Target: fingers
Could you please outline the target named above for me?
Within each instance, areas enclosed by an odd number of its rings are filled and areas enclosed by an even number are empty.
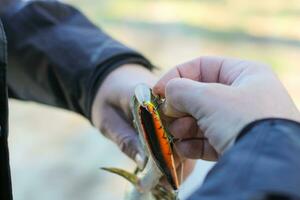
[[[249,67],[250,63],[248,62],[237,59],[221,57],[202,57],[195,59],[177,66],[172,69],[161,78],[156,84],[153,89],[154,93],[163,97],[165,97],[165,89],[168,83],[171,79],[178,78],[185,78],[200,82],[213,83],[220,83],[229,85],[240,75],[242,71]]]
[[[216,161],[218,158],[218,154],[214,148],[209,144],[208,140],[202,140],[190,139],[192,140],[178,142],[175,146],[177,148],[176,149],[181,156],[191,159],[200,159],[210,161]]]
[[[179,183],[182,184],[188,177],[192,172],[194,169],[196,164],[196,160],[187,159],[181,160],[183,159],[175,159],[177,175],[178,175]],[[172,188],[168,182],[166,178],[167,177],[162,177],[160,181],[164,186],[169,188],[172,189]]]
[[[179,118],[175,120],[170,124],[169,129],[169,130],[174,137],[177,138],[181,139],[185,139],[202,136],[203,135],[198,135],[198,127],[197,123],[195,119],[191,117],[182,117],[184,118]]]
[[[139,142],[138,139],[137,135],[133,128],[131,127],[130,123],[123,118],[119,111],[114,108],[110,106],[105,106],[103,112],[101,112],[106,114],[102,116],[101,115],[100,121],[101,119],[101,125],[99,128],[100,130],[103,134],[105,136],[111,140],[116,143],[121,150],[123,152],[137,163],[139,167],[143,167],[145,160],[145,155],[144,155]]]
[[[185,115],[191,115],[195,118],[196,113],[208,97],[207,91],[209,90],[209,86],[207,84],[203,83],[196,82],[188,79],[182,78],[183,79],[176,78],[169,81],[166,87],[166,101],[164,102],[163,109],[164,114],[170,117],[181,117]]]
[[[175,78],[188,78],[188,79],[200,81],[201,72],[200,69],[201,69],[200,64],[200,59],[196,59],[191,61],[177,66],[173,68],[162,77],[156,84],[153,89],[153,92],[163,97],[165,97],[165,88],[169,81]]]
[[[179,138],[178,142],[175,143],[175,146],[176,150],[180,157],[183,157],[193,159],[202,159],[212,161],[214,161],[218,159],[218,155],[216,151],[214,149],[209,143],[207,139],[205,138],[203,133],[198,127],[196,120],[191,117],[183,117],[185,118],[180,118],[173,121],[169,128],[169,130],[171,133],[175,138]]]

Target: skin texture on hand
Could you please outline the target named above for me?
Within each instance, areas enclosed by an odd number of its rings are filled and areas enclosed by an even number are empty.
[[[202,57],[178,66],[174,68],[161,78],[158,83],[154,86],[154,93],[167,98],[163,108],[165,115],[176,118],[170,127],[171,133],[177,137],[187,138],[200,137],[206,137],[208,141],[194,140],[190,140],[177,144],[178,152],[189,158],[199,158],[214,159],[217,157],[214,150],[221,154],[231,146],[241,129],[254,120],[273,117],[290,119],[298,121],[300,120],[299,112],[285,89],[273,71],[267,66],[263,64],[250,61],[229,58],[215,57]]]

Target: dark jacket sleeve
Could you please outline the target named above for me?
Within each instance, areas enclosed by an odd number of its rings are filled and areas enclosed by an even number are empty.
[[[207,200],[252,200],[283,199],[300,200],[300,124],[296,122],[279,119],[270,119],[255,122],[247,126],[241,133],[235,145],[227,152],[222,156],[220,160],[209,173],[202,187],[193,194],[189,199],[192,200],[200,199]]]
[[[8,52],[9,56],[8,75],[9,96],[15,98],[26,100],[30,100],[60,107],[74,111],[83,115],[89,118],[91,105],[96,92],[99,86],[107,74],[120,65],[130,63],[137,63],[151,69],[151,64],[140,54],[113,39],[89,21],[84,15],[74,8],[68,5],[54,1],[34,1],[29,3],[13,3],[6,7],[2,13],[2,18],[8,41]]]
[[[6,65],[7,61],[6,48],[6,39],[3,28],[1,20],[0,21],[0,199],[11,200],[12,198],[12,193],[10,173],[9,160],[8,144],[7,139],[8,126],[7,119],[8,115],[7,94],[5,83],[6,83]]]

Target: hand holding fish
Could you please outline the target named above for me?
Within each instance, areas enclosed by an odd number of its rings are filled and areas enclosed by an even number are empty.
[[[188,160],[182,160],[174,153],[174,158],[170,157],[163,160],[170,164],[168,168],[164,168],[165,163],[154,161],[159,158],[151,156],[145,150],[145,142],[140,140],[138,133],[143,131],[136,129],[138,123],[135,122],[135,127],[132,126],[132,120],[140,114],[132,111],[138,111],[138,105],[144,104],[141,102],[133,101],[132,97],[136,97],[136,87],[142,83],[147,87],[141,87],[147,92],[146,97],[152,96],[150,87],[152,87],[156,81],[156,77],[148,70],[140,66],[134,65],[124,65],[109,74],[102,84],[95,98],[92,110],[92,120],[95,126],[100,129],[103,134],[117,144],[121,150],[136,162],[138,166],[144,168],[139,174],[135,174],[116,168],[105,168],[105,170],[121,175],[129,181],[135,186],[127,194],[127,199],[149,199],[150,196],[155,196],[159,199],[174,199],[175,197],[171,190],[166,188],[165,182],[178,181],[187,177],[193,169],[194,165],[194,161]],[[157,108],[152,106],[153,101],[148,99],[143,106],[148,109],[153,110],[152,116],[157,117],[160,116],[155,113]],[[165,169],[168,174],[168,169],[172,170],[173,176],[162,176]],[[150,191],[146,191],[142,192],[138,191],[138,185],[144,189],[148,190],[154,188]],[[161,183],[157,183],[161,176],[165,178]],[[180,180],[176,176],[175,172],[179,170]],[[182,162],[184,162],[184,168],[180,167]],[[167,150],[166,152],[161,154],[167,156]],[[147,165],[143,166],[146,162],[148,159]],[[170,162],[166,160],[174,159]],[[175,186],[178,187],[178,182]],[[134,104],[130,106],[133,102]]]
[[[109,74],[101,85],[95,98],[92,108],[92,120],[95,127],[99,129],[104,136],[116,143],[123,152],[137,163],[143,163],[144,158],[143,152],[139,144],[136,130],[132,126],[132,114],[130,108],[130,102],[137,84],[144,83],[150,86],[153,86],[157,79],[149,70],[141,66],[131,64],[127,64],[116,69]]]
[[[163,109],[165,114],[176,119],[170,126],[169,131],[176,137],[187,138],[206,137],[208,142],[197,140],[185,140],[176,143],[176,148],[179,153],[189,158],[217,159],[217,155],[214,148],[220,155],[233,144],[236,137],[243,127],[252,121],[270,117],[285,118],[300,121],[299,112],[285,89],[277,77],[271,69],[263,64],[247,61],[235,59],[218,57],[202,57],[178,66],[174,68],[161,78],[152,91],[166,99]]]

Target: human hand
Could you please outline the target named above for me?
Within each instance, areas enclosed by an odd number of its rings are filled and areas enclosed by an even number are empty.
[[[300,119],[299,112],[285,89],[277,77],[268,66],[254,62],[228,58],[214,57],[201,57],[176,67],[163,76],[154,87],[154,93],[166,98],[165,104],[163,107],[164,113],[169,116],[178,118],[170,125],[170,131],[175,137],[184,138],[201,137],[205,136],[208,140],[208,143],[204,141],[190,140],[184,141],[176,144],[177,150],[186,157],[215,159],[217,155],[213,152],[213,147],[220,155],[231,146],[241,129],[251,122],[257,120],[265,118],[284,118],[299,121]]]
[[[94,100],[92,108],[92,121],[95,127],[99,129],[103,135],[117,144],[120,149],[140,166],[142,166],[144,161],[144,154],[139,144],[137,134],[132,125],[132,118],[130,108],[130,101],[132,96],[133,96],[136,85],[144,83],[152,87],[157,79],[148,69],[134,64],[127,64],[116,69],[107,76],[100,87]]]
[[[157,80],[157,78],[148,70],[143,67],[136,65],[124,65],[110,73],[106,78],[99,89],[92,106],[92,121],[96,128],[97,128],[109,139],[116,143],[122,151],[132,159],[141,167],[144,163],[144,154],[142,149],[139,145],[137,133],[132,126],[132,118],[129,104],[132,96],[133,96],[136,85],[144,83],[152,87]],[[177,170],[180,175],[182,173],[183,181],[191,173],[195,165],[194,161],[182,158],[176,155],[176,162]],[[167,181],[162,178],[162,182],[167,185]],[[182,163],[184,167],[181,172],[181,167]]]

